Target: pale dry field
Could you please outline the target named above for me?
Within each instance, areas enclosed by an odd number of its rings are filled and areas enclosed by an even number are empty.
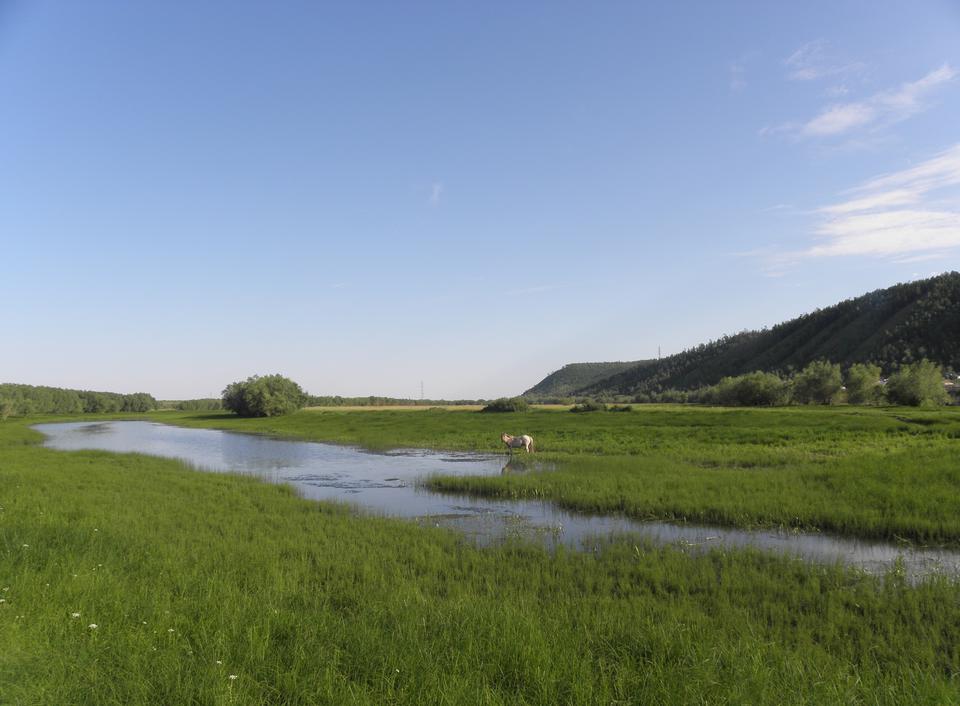
[[[424,411],[434,409],[442,409],[450,411],[478,411],[483,409],[483,405],[359,405],[353,406],[345,405],[343,406],[315,406],[305,407],[305,411]],[[532,409],[561,410],[569,409],[572,405],[546,404],[541,405],[531,405]]]

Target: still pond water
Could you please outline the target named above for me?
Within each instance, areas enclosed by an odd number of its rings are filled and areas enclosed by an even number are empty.
[[[199,470],[251,475],[270,482],[291,484],[306,498],[347,502],[368,513],[413,519],[419,522],[456,528],[482,545],[513,536],[537,539],[548,546],[564,545],[590,550],[609,534],[628,533],[641,535],[655,542],[679,544],[694,549],[718,547],[753,547],[826,563],[843,562],[876,574],[886,572],[899,560],[906,575],[912,579],[935,572],[960,576],[960,551],[899,546],[886,543],[834,537],[827,535],[772,531],[747,531],[716,527],[633,521],[623,516],[570,513],[544,501],[500,501],[436,493],[419,486],[418,481],[431,474],[464,475],[490,475],[513,471],[520,459],[505,467],[508,457],[500,455],[407,450],[377,453],[340,445],[284,440],[261,436],[204,429],[191,429],[139,421],[113,421],[42,424],[34,427],[47,436],[45,446],[66,451],[87,449],[139,453],[179,459]]]

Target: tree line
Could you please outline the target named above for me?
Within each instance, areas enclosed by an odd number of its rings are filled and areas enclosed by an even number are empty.
[[[960,403],[960,380],[937,364],[926,360],[902,366],[886,379],[879,365],[857,363],[844,370],[839,364],[818,360],[791,375],[756,370],[747,374],[723,377],[717,384],[689,390],[669,389],[625,395],[604,394],[591,397],[561,397],[539,398],[540,403],[557,404],[577,404],[576,411],[592,411],[605,408],[608,403],[694,403],[727,406],[777,406],[793,404],[886,404],[916,406],[931,406]]]
[[[758,371],[738,376],[725,377],[716,385],[700,389],[690,396],[690,401],[727,406],[768,406],[790,404],[815,404],[824,405],[845,402],[853,404],[890,404],[914,406],[946,405],[952,400],[944,384],[944,373],[941,366],[926,360],[902,366],[887,379],[881,377],[881,366],[870,364],[853,364],[843,373],[839,364],[816,360],[788,379],[774,373]]]
[[[141,392],[129,394],[80,390],[52,387],[5,383],[0,385],[0,417],[23,416],[41,414],[70,414],[93,413],[144,412],[157,409],[159,405],[156,399],[150,394]]]

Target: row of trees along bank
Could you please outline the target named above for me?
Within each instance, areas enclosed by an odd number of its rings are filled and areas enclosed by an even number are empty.
[[[762,372],[723,378],[717,385],[700,390],[690,396],[692,401],[729,406],[756,406],[797,404],[832,404],[845,401],[854,404],[891,404],[915,406],[942,405],[951,401],[945,382],[942,367],[924,359],[917,363],[906,365],[887,379],[882,379],[880,366],[865,364],[853,364],[843,376],[839,365],[823,361],[815,361],[791,378],[785,379],[774,373]]]
[[[159,408],[157,400],[148,393],[141,393],[126,394],[68,389],[52,387],[5,383],[0,385],[0,417],[21,416],[40,414],[70,414],[93,413],[144,412]]]

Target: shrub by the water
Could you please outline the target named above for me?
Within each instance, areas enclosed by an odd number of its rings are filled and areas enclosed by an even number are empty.
[[[882,389],[880,385],[881,369],[878,365],[864,364],[854,364],[848,370],[845,382],[848,402],[852,404],[868,404],[880,402],[882,396]]]
[[[604,403],[592,400],[586,400],[581,403],[572,407],[570,411],[576,413],[606,411],[608,407]]]
[[[481,411],[484,412],[525,412],[529,410],[529,403],[525,400],[516,396],[516,398],[500,398],[486,405]]]
[[[807,404],[830,404],[836,400],[840,393],[842,386],[841,370],[839,365],[825,361],[814,361],[804,368],[792,381],[792,387],[793,399],[797,402]]]
[[[889,401],[895,404],[916,406],[931,405],[941,405],[949,403],[949,396],[943,385],[943,372],[941,367],[927,360],[904,366],[901,370],[889,378],[886,387],[886,393]]]
[[[262,417],[270,417],[283,415],[296,411],[304,406],[306,396],[301,387],[293,381],[280,375],[258,376],[254,375],[245,381],[235,382],[227,386],[222,393],[222,401],[223,407],[241,416]]]
[[[788,391],[783,380],[776,374],[757,371],[752,373],[735,377],[725,377],[704,395],[705,401],[725,406],[771,406],[787,403]]]

